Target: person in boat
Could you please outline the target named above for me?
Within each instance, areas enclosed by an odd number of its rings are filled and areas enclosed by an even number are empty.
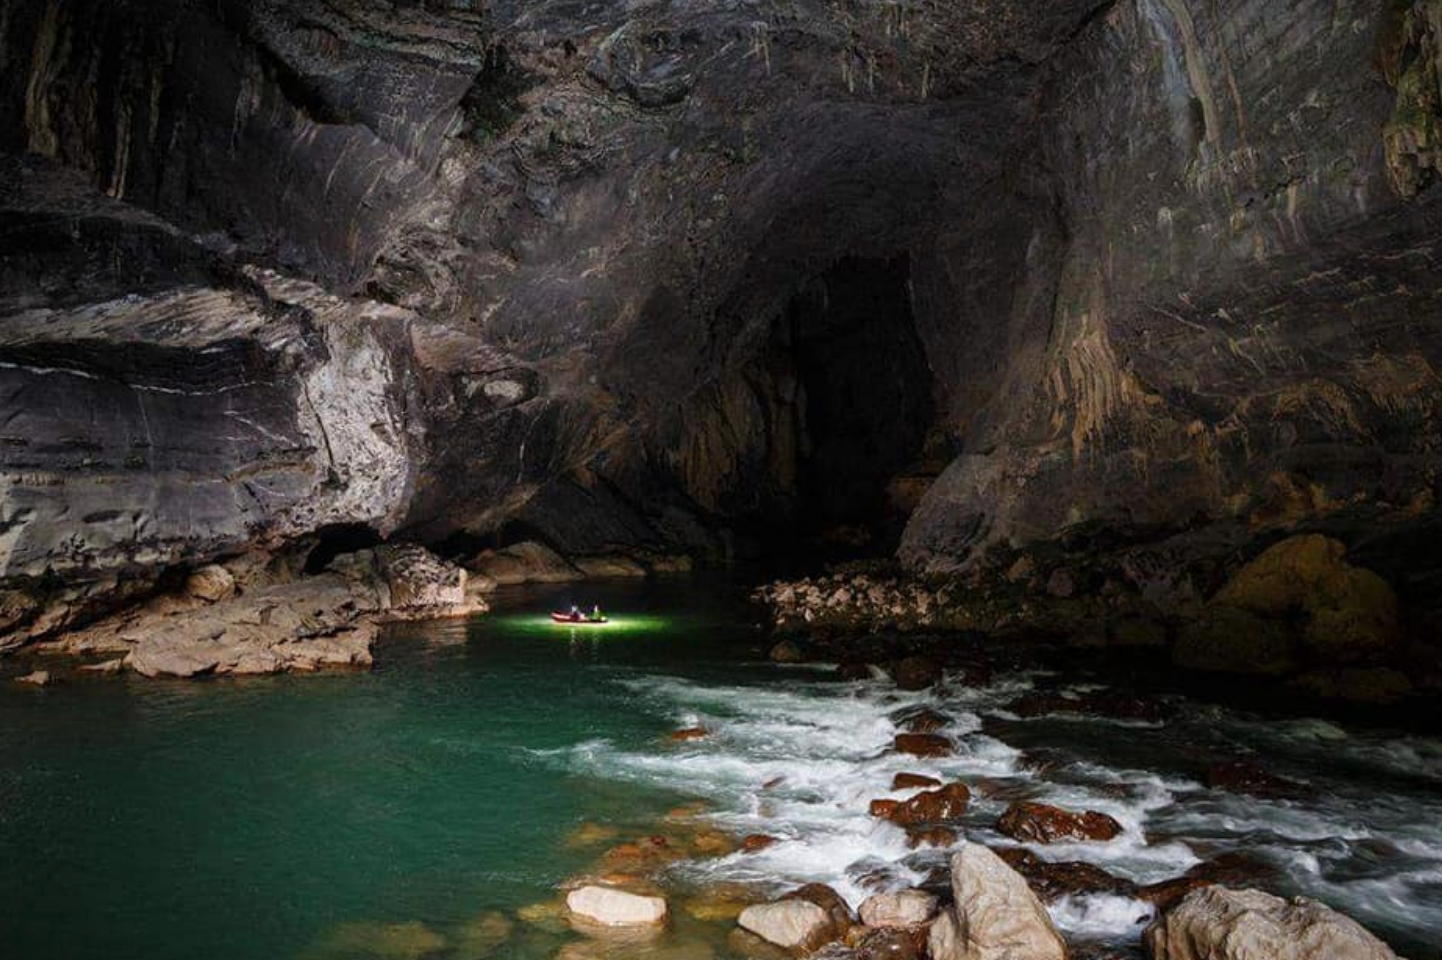
[[[573,603],[570,610],[570,617],[572,621],[578,622],[582,621],[583,617],[578,605]]]
[[[600,622],[604,620],[604,617],[598,604],[595,604],[591,613],[590,619],[595,622]]]

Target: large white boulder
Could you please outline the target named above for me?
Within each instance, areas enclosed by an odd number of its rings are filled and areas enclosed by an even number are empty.
[[[1316,901],[1300,898],[1289,901],[1258,890],[1231,890],[1216,885],[1194,891],[1147,929],[1145,937],[1154,960],[1398,960],[1392,950],[1354,921]]]
[[[639,895],[612,888],[590,885],[570,891],[565,899],[567,907],[573,915],[589,922],[606,926],[643,926],[659,924],[665,921],[667,914],[667,902],[661,897]]]
[[[928,946],[933,960],[1065,960],[1068,949],[1046,911],[1022,877],[988,848],[966,841],[952,859],[952,886],[955,903],[953,910],[942,913],[929,930]]]
[[[789,950],[803,952],[813,950],[836,937],[835,926],[829,913],[818,905],[802,899],[788,899],[780,901],[750,906],[743,910],[738,919],[738,924],[744,929],[779,947]]]
[[[863,902],[858,910],[864,926],[875,928],[906,928],[919,926],[929,921],[937,912],[938,898],[921,890],[910,889],[897,892],[874,895]]]

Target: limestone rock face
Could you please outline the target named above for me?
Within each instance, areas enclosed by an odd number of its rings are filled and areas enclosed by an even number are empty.
[[[503,585],[526,583],[556,583],[582,579],[584,574],[549,547],[535,541],[528,541],[498,550],[482,552],[469,564],[477,573]]]
[[[379,553],[381,565],[388,583],[390,607],[396,610],[418,610],[459,607],[467,602],[467,574],[464,569],[441,560],[427,550],[416,545],[385,546]]]
[[[0,386],[0,591],[0,648],[41,639],[110,615],[152,592],[161,571],[353,532],[433,543],[535,538],[572,557],[741,557],[794,530],[901,537],[899,557],[911,570],[957,570],[996,547],[1104,530],[1140,538],[1183,527],[1266,533],[1300,524],[1407,531],[1435,517],[1442,452],[1442,270],[1438,270],[1438,25],[1427,0],[1276,4],[1275,0],[1022,0],[923,4],[901,19],[893,5],[805,2],[774,18],[743,4],[532,4],[78,0],[10,4],[0,42]],[[1372,579],[1348,575],[1345,604],[1311,610],[1302,653],[1357,666],[1388,642],[1387,598]],[[1084,569],[1033,571],[1058,599],[1086,596]],[[931,602],[889,597],[887,621],[930,623]],[[502,577],[528,576],[524,557],[494,560]]]
[[[1338,960],[1397,960],[1394,952],[1352,920],[1318,902],[1299,898],[1290,902],[1257,890],[1233,890],[1211,885],[1190,894],[1147,929],[1145,939],[1154,960]]]
[[[590,922],[606,926],[647,926],[663,923],[667,915],[667,902],[660,897],[638,895],[621,890],[591,885],[570,891],[566,898],[566,907],[576,916]]]
[[[929,930],[929,947],[932,960],[1013,960],[1024,957],[1030,960],[1066,960],[1067,948],[1046,911],[1022,877],[986,847],[966,841],[951,860],[954,906],[941,914]]]
[[[212,602],[226,599],[234,595],[236,588],[234,577],[223,566],[212,564],[200,568],[188,576],[185,585],[186,592],[196,598]]]

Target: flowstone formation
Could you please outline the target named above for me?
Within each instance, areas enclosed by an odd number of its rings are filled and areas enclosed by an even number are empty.
[[[1311,528],[1387,557],[1403,600],[1426,594],[1439,458],[1438,9],[1436,2],[1120,0],[571,4],[285,0],[215,3],[0,0],[0,397],[0,646],[45,639],[162,591],[193,568],[260,550],[316,573],[334,556],[384,540],[421,542],[458,559],[523,542],[628,571],[770,553],[793,541],[897,552],[911,572],[963,575],[1035,544],[1161,545],[1185,563]]]

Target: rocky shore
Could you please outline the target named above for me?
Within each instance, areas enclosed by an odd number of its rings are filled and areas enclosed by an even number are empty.
[[[763,586],[752,594],[783,639],[772,655],[781,661],[823,656],[856,664],[896,662],[906,644],[887,646],[885,637],[931,637],[938,657],[963,655],[945,636],[965,636],[1007,646],[1042,640],[1073,648],[1136,653],[1188,673],[1273,682],[1302,698],[1383,707],[1428,701],[1442,691],[1442,619],[1425,606],[1403,607],[1391,585],[1375,572],[1350,562],[1341,541],[1310,533],[1279,540],[1250,557],[1222,556],[1170,568],[1143,552],[1091,559],[1019,552],[955,578],[913,578],[892,570],[850,570]]]
[[[1105,813],[1024,800],[1010,801],[994,827],[1002,842],[979,842],[965,823],[975,797],[998,790],[995,783],[950,781],[908,771],[875,786],[880,797],[870,802],[871,817],[904,828],[916,853],[905,862],[925,876],[919,883],[879,867],[861,878],[861,898],[849,901],[836,888],[815,882],[781,890],[762,865],[743,873],[750,881],[695,884],[686,864],[755,859],[784,838],[764,834],[736,835],[701,802],[674,809],[649,834],[632,836],[604,823],[581,823],[566,841],[572,848],[596,851],[591,865],[567,881],[556,899],[527,907],[504,919],[504,941],[529,956],[547,935],[572,937],[554,954],[560,960],[611,957],[699,960],[725,955],[766,960],[812,957],[835,960],[1117,960],[1140,956],[1164,960],[1398,960],[1394,951],[1358,923],[1314,899],[1280,897],[1266,890],[1278,877],[1265,863],[1240,854],[1218,854],[1171,878],[1140,885],[1092,863],[1042,851],[1118,843],[1123,827]],[[1049,912],[1074,898],[1099,895],[1125,898],[1144,918],[1133,944],[1116,949],[1064,935]],[[954,719],[927,708],[896,712],[893,754],[920,758],[942,756],[962,747],[949,732]],[[1219,789],[1262,792],[1284,786],[1257,769],[1244,776],[1237,770]],[[692,726],[666,737],[675,746],[706,740],[712,731]],[[927,685],[966,681],[936,674]]]

